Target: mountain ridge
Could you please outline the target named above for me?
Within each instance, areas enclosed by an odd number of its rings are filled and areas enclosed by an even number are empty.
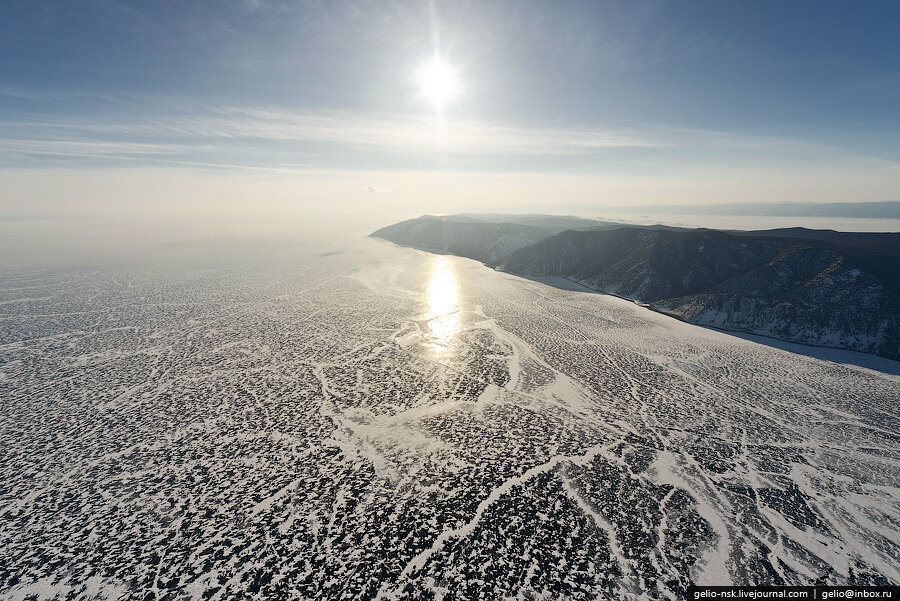
[[[588,229],[555,231],[563,222],[551,218],[543,228],[539,216],[528,216],[530,225],[492,221],[469,221],[471,214],[458,221],[453,216],[418,218],[380,229],[371,236],[426,250],[437,250],[478,260],[495,269],[526,277],[562,277],[599,292],[614,294],[640,303],[652,309],[694,324],[767,336],[791,342],[854,350],[900,360],[900,234],[851,233],[799,228],[753,231],[729,231],[628,225],[605,222],[582,223]]]

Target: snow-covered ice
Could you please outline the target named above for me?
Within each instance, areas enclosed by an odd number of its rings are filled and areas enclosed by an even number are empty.
[[[900,582],[900,379],[894,371],[836,363],[677,321],[616,297],[564,289],[499,273],[470,260],[421,252],[366,239],[314,255],[281,248],[278,260],[172,260],[57,268],[18,266],[0,276],[0,599],[678,599],[689,584],[879,584]]]

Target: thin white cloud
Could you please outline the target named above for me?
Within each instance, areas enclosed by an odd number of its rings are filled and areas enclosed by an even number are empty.
[[[438,157],[509,170],[527,163],[529,171],[553,163],[556,169],[570,157],[586,158],[598,165],[626,155],[655,168],[675,168],[709,162],[726,167],[730,158],[748,167],[753,161],[782,160],[790,162],[840,158],[882,167],[889,162],[836,148],[802,141],[681,128],[651,124],[586,128],[545,128],[497,125],[448,119],[440,122],[425,116],[327,112],[315,113],[230,107],[198,109],[183,113],[147,110],[92,117],[9,113],[0,120],[0,164],[19,164],[24,160],[47,161],[54,157],[133,161],[230,168],[292,168],[315,165],[320,168],[345,168],[387,161],[395,168]]]
[[[659,141],[626,132],[610,130],[578,130],[507,127],[471,122],[444,121],[439,123],[430,118],[359,114],[312,114],[233,109],[229,109],[217,115],[209,115],[174,125],[181,132],[214,137],[327,142],[359,147],[374,147],[404,151],[416,151],[438,145],[450,152],[473,154],[502,152],[512,154],[564,154],[583,153],[612,148],[654,147],[664,145]]]
[[[134,143],[99,141],[54,140],[44,140],[0,138],[0,153],[13,153],[21,155],[29,155],[34,154],[79,157],[124,157],[161,156],[198,148],[197,146],[173,145],[145,143]]]
[[[472,122],[445,121],[438,123],[428,118],[344,113],[297,113],[229,108],[211,110],[192,115],[130,115],[86,118],[82,117],[45,119],[38,115],[21,116],[0,122],[0,142],[4,150],[41,154],[92,154],[92,149],[103,155],[118,151],[125,155],[179,153],[198,147],[243,146],[259,151],[273,145],[296,144],[325,144],[353,149],[404,154],[436,149],[456,155],[497,154],[514,155],[554,155],[585,154],[612,149],[658,147],[664,143],[629,132],[609,130],[544,129],[496,126]]]

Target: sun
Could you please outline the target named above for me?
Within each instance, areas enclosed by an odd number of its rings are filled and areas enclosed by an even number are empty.
[[[435,57],[432,61],[420,68],[417,78],[422,94],[433,101],[437,110],[443,109],[448,103],[456,98],[460,92],[459,80],[455,69]]]

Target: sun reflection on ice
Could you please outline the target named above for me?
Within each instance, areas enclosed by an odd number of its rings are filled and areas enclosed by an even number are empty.
[[[445,257],[437,257],[432,261],[430,278],[427,290],[427,312],[426,316],[428,333],[438,344],[447,345],[461,328],[459,313],[458,286],[451,263]]]

